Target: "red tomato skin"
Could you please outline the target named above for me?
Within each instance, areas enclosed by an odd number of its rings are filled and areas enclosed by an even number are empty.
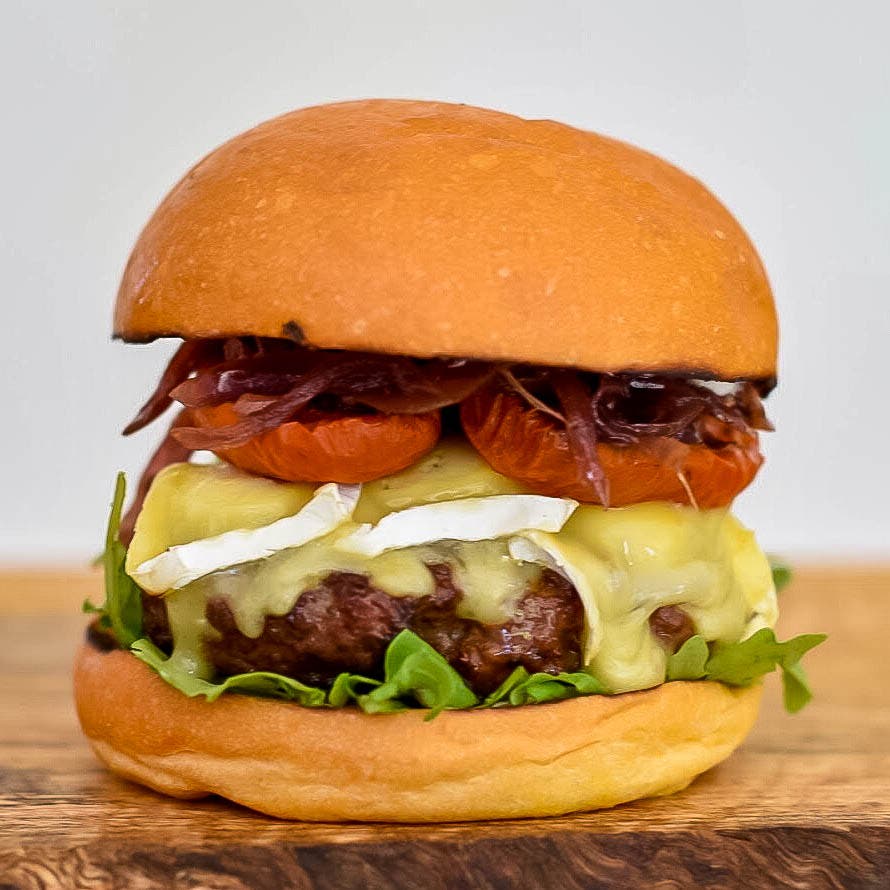
[[[360,483],[387,476],[411,465],[431,450],[439,439],[441,428],[439,411],[414,415],[406,414],[330,415],[304,422],[292,421],[257,436],[241,446],[217,449],[214,454],[241,469],[255,474],[285,481]],[[214,407],[191,409],[195,425],[207,427],[218,427],[234,423],[238,419],[230,403]]]
[[[747,433],[737,433],[733,442],[715,449],[703,444],[689,445],[665,436],[629,446],[598,443],[597,454],[609,484],[609,506],[615,507],[656,500],[695,505],[702,509],[726,506],[752,481],[762,463],[757,433],[752,430]],[[602,503],[595,491],[580,478],[564,429],[557,420],[525,403],[519,396],[501,391],[482,390],[470,397],[461,405],[461,419],[466,436],[493,469],[526,485],[534,491],[552,496],[569,497],[588,503]]]

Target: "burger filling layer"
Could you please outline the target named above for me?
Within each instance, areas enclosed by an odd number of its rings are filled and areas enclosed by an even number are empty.
[[[489,694],[520,667],[530,674],[588,673],[611,694],[642,689],[664,683],[678,650],[693,637],[710,644],[734,644],[775,623],[777,609],[770,566],[752,537],[725,508],[702,510],[661,501],[610,509],[556,498],[539,498],[530,505],[523,485],[493,471],[466,442],[445,440],[409,469],[362,486],[352,512],[329,531],[306,542],[229,565],[209,546],[181,552],[191,561],[184,585],[143,595],[143,631],[170,659],[170,667],[205,680],[262,670],[326,688],[345,671],[383,679],[387,648],[402,631],[410,631],[439,653],[479,697]],[[147,578],[145,566],[173,549],[240,530],[239,547],[281,519],[301,514],[318,489],[312,484],[274,482],[221,465],[171,464],[156,477],[138,517],[125,568],[138,581]],[[438,504],[435,525],[456,536],[442,539],[424,531],[424,512],[401,512]]]

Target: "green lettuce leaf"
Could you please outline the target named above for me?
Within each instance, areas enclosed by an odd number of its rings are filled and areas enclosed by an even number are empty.
[[[768,559],[772,575],[774,586],[777,593],[781,592],[790,583],[793,578],[793,571],[790,565],[774,555],[770,555]]]
[[[85,614],[92,614],[98,616],[98,622],[101,627],[106,629],[110,629],[111,625],[109,617],[103,606],[94,605],[88,597],[82,602],[81,611]]]
[[[104,568],[105,588],[105,602],[101,607],[93,605],[88,599],[84,601],[82,609],[85,613],[98,614],[101,626],[112,629],[120,645],[127,648],[142,636],[142,605],[140,588],[125,572],[126,549],[119,539],[119,529],[123,505],[126,494],[126,482],[124,472],[118,472],[106,534],[105,550],[100,560]]]
[[[520,706],[595,694],[608,694],[606,687],[592,675],[582,672],[556,674],[532,673],[518,666],[497,690],[480,702],[446,660],[413,632],[404,630],[390,643],[385,658],[383,681],[355,674],[340,673],[328,692],[275,673],[257,672],[237,675],[215,683],[193,676],[146,639],[135,640],[130,650],[169,683],[189,697],[203,695],[211,702],[227,691],[290,700],[309,707],[343,707],[353,702],[367,714],[391,713],[418,706],[428,709],[430,720],[446,709],[457,709]],[[666,681],[711,679],[735,686],[746,686],[779,667],[782,671],[785,708],[792,713],[801,709],[812,697],[800,658],[826,638],[824,634],[806,634],[780,643],[771,629],[764,628],[742,642],[708,644],[701,636],[692,636],[667,662]]]
[[[747,685],[779,666],[786,669],[799,662],[804,654],[826,639],[825,634],[804,634],[784,642],[778,642],[771,628],[762,628],[750,637],[740,642],[730,644],[718,642],[714,644],[707,666],[708,677],[732,685]]]
[[[500,704],[509,703],[509,697],[511,692],[527,680],[530,676],[527,670],[521,666],[516,668],[502,684],[482,701],[481,706],[487,708]]]
[[[529,674],[525,668],[517,667],[501,685],[482,702],[482,707],[515,706],[561,700],[589,694],[606,694],[606,689],[594,676],[583,672],[563,673],[556,675],[544,673]]]
[[[341,673],[336,677],[328,695],[328,703],[333,707],[342,707],[352,702],[357,702],[371,691],[382,685],[381,681],[359,675],[347,673]]]
[[[197,677],[185,670],[172,659],[168,659],[160,649],[147,639],[139,639],[132,644],[131,651],[135,656],[150,666],[168,683],[189,697],[205,696],[208,701],[215,701],[222,693],[231,692],[296,701],[300,704],[309,707],[320,707],[326,704],[325,690],[303,684],[293,679],[272,672],[252,672],[229,677],[219,683],[213,683]]]
[[[783,668],[782,676],[783,686],[783,702],[786,710],[790,713],[795,713],[802,709],[813,697],[803,665],[797,662]]]
[[[309,707],[342,707],[354,700],[366,713],[387,713],[403,710],[415,703],[430,709],[429,720],[445,709],[461,709],[476,706],[477,699],[457,673],[439,653],[410,631],[401,632],[389,645],[385,658],[385,681],[380,681],[344,672],[337,677],[329,692],[272,672],[253,672],[229,677],[217,683],[198,678],[184,669],[173,659],[168,659],[161,650],[147,639],[136,640],[131,647],[133,654],[151,667],[168,683],[190,697],[202,695],[212,702],[224,693],[232,692],[292,700]]]
[[[429,720],[445,709],[459,709],[474,707],[479,701],[460,676],[440,654],[414,633],[404,629],[390,643],[385,654],[384,667],[384,682],[366,694],[358,696],[357,703],[365,712],[374,713],[403,709],[406,705],[404,699],[413,699],[424,707],[430,709]]]
[[[704,678],[707,672],[706,666],[710,653],[707,642],[699,634],[690,638],[673,654],[667,660],[666,681],[679,680],[695,680]]]
[[[747,686],[778,667],[782,670],[784,705],[791,714],[799,710],[813,697],[800,661],[804,654],[825,640],[826,634],[804,634],[783,642],[778,641],[772,628],[763,628],[745,640],[733,643],[714,642],[710,647],[700,636],[695,636],[686,641],[678,651],[668,659],[667,680],[688,680],[707,679],[719,681],[731,686]]]

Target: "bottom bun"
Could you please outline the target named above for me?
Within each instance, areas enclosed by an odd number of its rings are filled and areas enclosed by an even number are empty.
[[[213,703],[185,697],[128,652],[103,652],[84,644],[75,664],[75,693],[80,722],[98,757],[115,773],[175,797],[194,798],[213,793],[278,818],[324,821],[450,821],[545,816],[599,808],[681,790],[701,773],[726,758],[747,734],[755,720],[761,691],[759,686],[737,689],[713,682],[672,682],[651,690],[614,696],[587,696],[556,703],[503,709],[445,712],[427,723],[421,710],[373,716],[352,709],[330,710],[305,708],[292,703],[230,694]]]

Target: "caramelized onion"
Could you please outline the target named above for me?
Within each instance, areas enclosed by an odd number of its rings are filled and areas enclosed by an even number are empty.
[[[701,444],[714,448],[747,442],[752,429],[770,430],[756,387],[748,382],[739,384],[731,394],[719,395],[707,387],[682,378],[650,374],[593,374],[565,369],[518,367],[501,374],[504,384],[532,408],[549,415],[564,424],[571,452],[577,467],[579,483],[593,489],[601,503],[608,504],[608,481],[599,462],[597,443],[602,442],[626,447],[641,445],[669,463],[683,464],[680,455],[687,446]],[[548,404],[548,399],[563,408],[561,414]],[[678,476],[688,489],[686,479]]]
[[[334,366],[316,368],[314,373],[305,375],[302,380],[283,393],[273,398],[252,398],[256,393],[246,392],[238,396],[233,404],[236,413],[241,416],[241,420],[227,426],[215,428],[182,427],[174,431],[174,435],[181,444],[193,450],[208,449],[233,448],[244,444],[253,438],[288,421],[314,398],[325,392],[340,371]],[[219,402],[208,402],[201,406],[219,404]]]
[[[587,385],[578,373],[568,370],[552,371],[551,378],[553,388],[563,410],[568,441],[581,480],[591,486],[602,504],[609,505],[609,486],[597,454],[597,420],[594,399]]]
[[[202,408],[231,403],[242,420],[219,429],[182,428],[176,431],[176,437],[183,444],[195,449],[233,448],[241,445],[264,432],[292,419],[315,398],[323,395],[336,397],[345,409],[368,408],[388,414],[422,414],[460,402],[492,377],[496,369],[490,363],[453,359],[416,360],[406,357],[335,351],[316,352],[293,347],[286,351],[277,351],[221,363],[179,383],[170,395],[189,408]]]
[[[219,361],[222,354],[220,341],[209,339],[184,340],[171,358],[155,390],[130,423],[124,428],[123,435],[129,435],[143,428],[165,412],[172,403],[171,391],[198,369]]]
[[[360,403],[386,413],[423,413],[459,403],[492,378],[497,369],[491,363],[461,359],[433,359],[419,364],[412,362],[406,366],[398,366],[398,372],[390,382],[384,376],[378,385],[372,387],[366,384],[351,393],[335,391],[347,403]]]
[[[609,441],[625,444],[636,444],[644,437],[653,436],[675,437],[686,431],[702,414],[711,413],[723,420],[726,413],[721,398],[708,389],[683,380],[651,376],[605,375],[601,376],[594,400],[594,410],[599,428]]]
[[[746,381],[740,387],[734,398],[739,409],[748,424],[755,429],[765,431],[773,431],[774,427],[766,416],[760,393],[755,385]]]
[[[171,397],[188,407],[210,407],[233,401],[246,394],[279,396],[288,392],[307,375],[318,369],[327,356],[329,365],[331,353],[286,349],[252,353],[236,352],[233,343],[245,348],[244,339],[232,338],[225,343],[226,360],[201,370],[193,377],[179,382],[170,393]]]
[[[731,393],[721,395],[702,383],[669,375],[645,374],[597,374],[570,369],[508,365],[462,359],[428,359],[335,350],[313,350],[283,339],[240,337],[185,341],[173,357],[153,394],[126,428],[125,435],[138,430],[160,415],[175,400],[194,411],[230,404],[235,421],[220,427],[188,426],[181,414],[165,441],[168,451],[178,447],[183,455],[199,449],[231,450],[316,408],[345,415],[372,412],[395,415],[425,414],[462,402],[486,385],[512,390],[532,408],[563,424],[580,485],[595,493],[601,502],[608,505],[608,480],[599,461],[597,443],[652,448],[703,445],[716,449],[748,440],[752,431],[773,429],[765,416],[756,383],[739,383]]]

